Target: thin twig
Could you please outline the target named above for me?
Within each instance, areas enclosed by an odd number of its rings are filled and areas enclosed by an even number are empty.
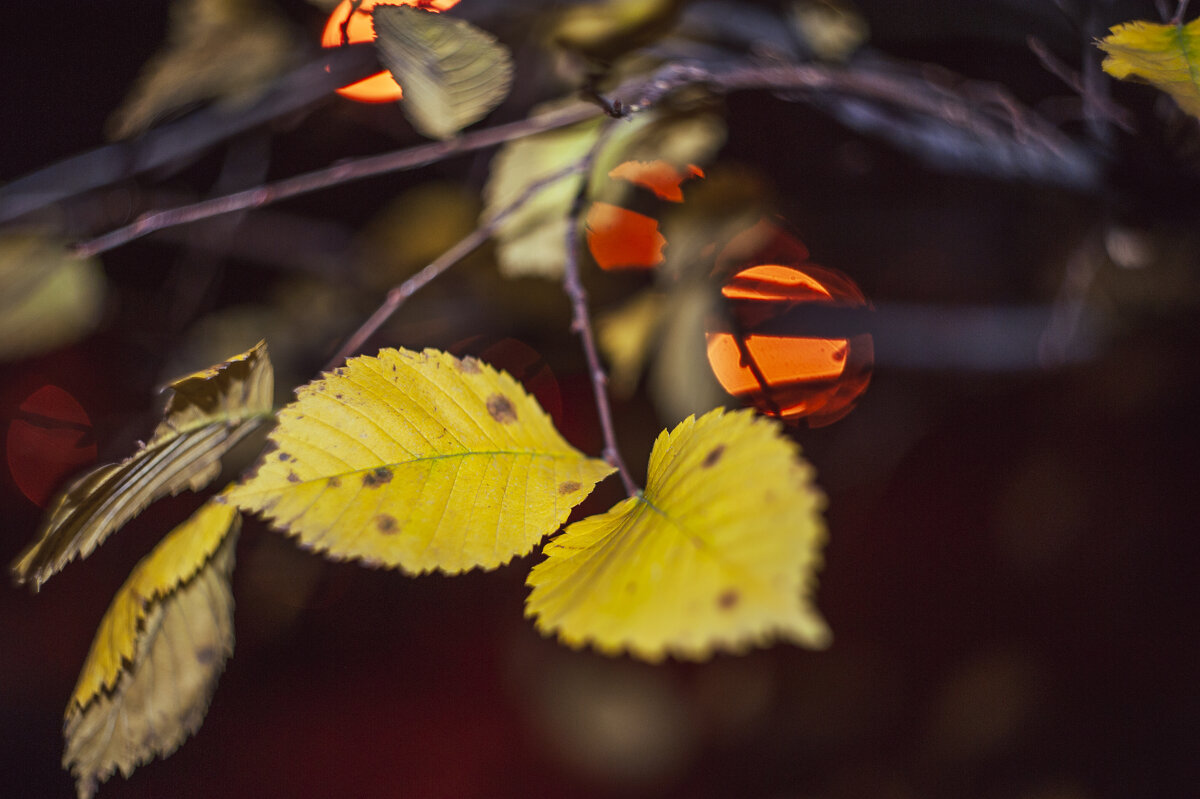
[[[603,458],[617,469],[627,494],[634,497],[639,490],[622,458],[618,447],[607,390],[608,377],[600,362],[588,308],[586,291],[580,277],[578,254],[579,221],[585,204],[589,181],[584,177],[567,216],[565,243],[566,249],[563,279],[563,287],[572,304],[572,329],[579,334],[586,358],[604,441]],[[590,150],[577,164],[586,176],[591,170],[593,164],[614,126],[610,123],[602,132]]]
[[[339,351],[324,367],[324,371],[332,370],[353,354],[415,293],[486,242],[506,219],[526,204],[532,196],[551,184],[582,171],[586,168],[581,161],[575,163],[533,182],[511,203],[492,216],[448,250],[409,279],[389,290],[383,303],[349,338]]]
[[[751,89],[795,90],[834,93],[884,101],[899,107],[940,118],[991,136],[1013,135],[1061,156],[1072,145],[1071,140],[1005,95],[993,96],[991,105],[927,82],[918,86],[913,78],[872,71],[804,64],[784,66],[754,66],[715,71],[692,65],[670,65],[649,79],[634,80],[614,92],[611,105],[630,115],[654,106],[682,86],[703,84],[720,93]],[[285,199],[372,176],[421,167],[449,157],[580,122],[604,113],[600,107],[580,104],[538,116],[472,132],[450,140],[352,160],[245,191],[178,208],[146,213],[129,225],[77,245],[74,252],[81,257],[101,253],[158,230],[223,214],[262,206]],[[1005,111],[1003,120],[994,120],[996,105]],[[1005,122],[1008,129],[998,129],[997,122]]]
[[[1176,12],[1170,21],[1170,24],[1175,25],[1181,25],[1188,5],[1189,0],[1179,0]]]
[[[146,213],[130,224],[75,246],[75,255],[85,257],[104,252],[161,229],[202,220],[230,212],[256,208],[285,199],[365,178],[424,166],[458,154],[470,152],[536,133],[566,126],[599,115],[602,111],[594,106],[576,105],[554,112],[465,134],[455,139],[418,146],[380,155],[345,161],[323,169],[299,175],[255,188],[172,209]]]
[[[1101,116],[1115,124],[1128,134],[1136,133],[1132,113],[1112,100],[1105,94],[1085,85],[1082,76],[1057,58],[1039,38],[1031,35],[1026,38],[1027,45],[1045,69],[1057,77],[1065,84],[1079,94],[1085,105],[1085,115],[1090,120]]]

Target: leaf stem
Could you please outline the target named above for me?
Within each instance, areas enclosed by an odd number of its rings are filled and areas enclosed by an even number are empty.
[[[578,250],[579,221],[585,206],[591,168],[614,127],[611,120],[605,127],[588,153],[576,164],[585,174],[567,217],[563,287],[572,304],[572,328],[580,337],[588,364],[590,378],[604,441],[603,458],[617,469],[627,494],[632,497],[640,493],[619,451],[607,391],[608,377],[600,362],[587,302],[587,294],[580,277]]]
[[[582,162],[576,162],[532,183],[511,203],[482,223],[448,250],[411,277],[389,290],[383,302],[371,316],[352,334],[334,357],[326,365],[322,371],[329,371],[337,367],[347,358],[357,352],[368,339],[415,293],[486,242],[509,216],[527,203],[532,196],[551,184],[582,171],[585,167]]]

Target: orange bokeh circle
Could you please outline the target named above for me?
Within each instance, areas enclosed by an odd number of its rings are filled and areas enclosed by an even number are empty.
[[[787,420],[804,419],[812,428],[829,424],[847,415],[869,384],[873,362],[873,342],[869,333],[848,338],[830,338],[755,334],[754,327],[806,303],[833,304],[851,307],[867,307],[866,299],[851,280],[837,271],[807,263],[795,267],[776,264],[761,264],[740,270],[722,289],[722,295],[734,304],[735,332],[712,331],[707,334],[707,355],[715,376],[727,392],[749,402],[763,412]]]
[[[363,0],[355,11],[351,0],[343,0],[330,15],[322,36],[322,46],[328,48],[341,47],[343,34],[342,25],[346,24],[346,44],[355,44],[373,41],[375,37],[371,10],[382,1],[386,5],[402,5],[415,6],[438,12],[446,10],[456,5],[460,0]],[[352,100],[365,103],[385,103],[401,99],[402,91],[389,72],[384,71],[337,90],[337,93]]]

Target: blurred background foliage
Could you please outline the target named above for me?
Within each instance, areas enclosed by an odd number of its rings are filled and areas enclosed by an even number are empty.
[[[1090,799],[1187,796],[1200,782],[1196,564],[1198,428],[1197,124],[1145,87],[1113,86],[1137,133],[1087,128],[1077,96],[1031,54],[1025,37],[1036,36],[1071,69],[1095,69],[1091,38],[1130,18],[1159,19],[1154,2],[860,0],[844,37],[868,36],[852,59],[890,58],[1001,85],[1072,135],[1101,165],[1092,186],[1005,179],[937,164],[832,108],[831,115],[762,90],[725,99],[726,141],[696,197],[698,209],[764,207],[777,211],[819,262],[850,274],[880,311],[905,308],[915,322],[875,341],[879,359],[870,389],[850,416],[829,427],[795,432],[829,497],[830,537],[816,602],[834,629],[834,647],[820,654],[783,646],[699,665],[653,666],[558,648],[521,619],[524,566],[465,576],[410,578],[322,561],[248,520],[235,573],[237,647],[200,734],[170,758],[103,786],[103,797],[284,795],[794,797]],[[394,283],[414,272],[475,226],[490,150],[150,236],[71,268],[47,256],[44,283],[0,269],[0,313],[42,290],[32,318],[64,322],[46,333],[0,334],[0,413],[7,461],[0,482],[4,558],[9,561],[34,534],[46,485],[92,456],[111,461],[147,434],[159,412],[156,386],[268,338],[281,402],[311,377]],[[6,8],[1,183],[101,143],[142,69],[168,37],[168,4],[155,0],[70,1]],[[65,796],[60,716],[101,613],[136,559],[201,501],[189,494],[154,505],[82,565],[73,565],[35,597],[13,589],[0,595],[0,796]],[[573,443],[592,453],[601,448],[586,376],[560,287],[541,278],[503,278],[485,249],[420,293],[372,341],[481,355],[525,380]],[[198,199],[419,141],[395,105],[364,106],[331,97],[143,176],[89,192],[36,216],[37,225],[79,238],[126,222],[145,209]],[[804,16],[792,3],[542,3],[464,0],[461,14],[495,32],[516,54],[515,92],[485,125],[510,120],[631,46],[662,44],[663,16],[709,7],[688,24],[727,18],[730,37],[745,28],[768,60]],[[680,367],[689,345],[663,338],[647,378],[626,367],[615,411],[626,459],[638,472],[657,432],[681,412],[671,401],[715,390],[706,371]],[[255,80],[313,55],[326,12],[300,0],[261,3],[282,60],[250,65],[233,87],[207,87],[164,113],[169,119],[216,95],[247,103]],[[645,326],[652,278],[589,270],[594,310]],[[1017,364],[941,356],[947,342],[977,334],[965,312],[1047,308],[1036,328],[1010,321],[976,343],[982,353],[1022,346]],[[602,486],[580,512],[599,512],[618,496],[617,485]],[[624,13],[632,27],[608,36],[603,25]]]

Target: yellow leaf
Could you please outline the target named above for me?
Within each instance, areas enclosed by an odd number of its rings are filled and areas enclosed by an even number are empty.
[[[727,413],[717,409],[698,419],[691,417],[658,438],[651,454],[646,492],[618,503],[609,512],[574,523],[544,548],[546,559],[531,570],[526,615],[535,617],[538,629],[576,647],[589,643],[609,655],[625,651],[653,662],[670,655],[704,660],[715,650],[740,651],[778,637],[811,647],[823,647],[830,641],[827,626],[810,602],[825,532],[820,513],[823,497],[812,483],[812,470],[774,424],[747,411]]]
[[[102,620],[73,694],[71,708],[82,709],[103,691],[111,691],[127,664],[133,662],[138,640],[150,609],[182,584],[192,579],[209,560],[227,536],[236,534],[241,522],[235,507],[210,499],[186,521],[171,532],[136,566],[114,599]]]
[[[70,253],[65,242],[32,231],[14,232],[0,234],[0,360],[10,360],[37,355],[72,343],[90,332],[100,320],[105,286],[104,275],[96,259],[80,259]]]
[[[238,524],[236,510],[210,501],[190,520],[174,530],[134,571],[114,600],[102,622],[65,716],[63,766],[75,774],[79,799],[93,797],[98,786],[119,768],[124,777],[156,755],[167,756],[200,727],[221,670],[233,649],[233,599],[230,586]]]
[[[122,463],[104,465],[75,480],[53,501],[35,540],[11,566],[17,583],[31,582],[35,590],[77,555],[85,557],[102,541],[158,497],[203,488],[219,474],[221,456],[272,414],[273,376],[264,341],[252,349],[218,365],[177,380],[168,386],[174,392],[152,439]]]
[[[258,0],[176,0],[172,5],[167,46],[148,62],[134,87],[108,122],[108,134],[115,139],[128,138],[144,131],[163,117],[184,109],[194,103],[215,99],[231,105],[243,105],[255,100],[292,61],[294,48],[289,28]]]
[[[628,397],[634,393],[647,359],[658,343],[656,335],[660,329],[664,311],[664,297],[654,290],[645,290],[618,308],[599,317],[597,321],[597,343],[609,363],[610,388],[615,396]]]
[[[381,60],[404,90],[403,111],[418,131],[433,138],[446,139],[485,116],[507,96],[512,84],[512,60],[507,49],[490,34],[463,20],[407,6],[378,5],[373,13],[376,41]]]
[[[416,351],[388,349],[373,357],[354,358],[343,368],[299,390],[297,401],[283,409],[271,438],[274,450],[267,453],[252,476],[231,490],[230,500],[246,511],[261,511],[276,527],[297,537],[302,544],[338,559],[354,559],[416,573],[438,569],[453,574],[478,566],[489,570],[531,550],[542,537],[554,531],[612,468],[602,461],[587,458],[562,439],[547,415],[513,378],[471,358],[461,360],[437,350]]]
[[[867,40],[868,32],[866,21],[851,4],[842,0],[799,0],[791,5],[790,14],[792,23],[818,58],[828,61],[845,61]]]
[[[622,195],[613,196],[607,176],[616,166],[629,160],[662,161],[680,168],[709,161],[724,141],[725,127],[720,117],[703,109],[674,114],[653,110],[639,114],[630,121],[620,121],[595,161],[589,181],[589,198],[594,197],[601,187],[609,187],[605,200],[617,204]],[[537,192],[521,207],[500,224],[496,233],[497,257],[502,272],[508,277],[529,276],[560,278],[565,263],[567,218],[584,176],[580,175],[558,180]],[[597,119],[508,142],[495,157],[485,191],[485,220],[511,205],[533,184],[583,159],[595,145],[604,123]],[[550,110],[549,104],[535,110],[535,114]]]
[[[1184,25],[1160,24],[1144,21],[1135,21],[1111,27],[1109,35],[1096,44],[1108,54],[1101,65],[1107,73],[1119,79],[1142,78],[1170,95],[1182,109],[1193,116],[1200,117],[1200,18]]]

